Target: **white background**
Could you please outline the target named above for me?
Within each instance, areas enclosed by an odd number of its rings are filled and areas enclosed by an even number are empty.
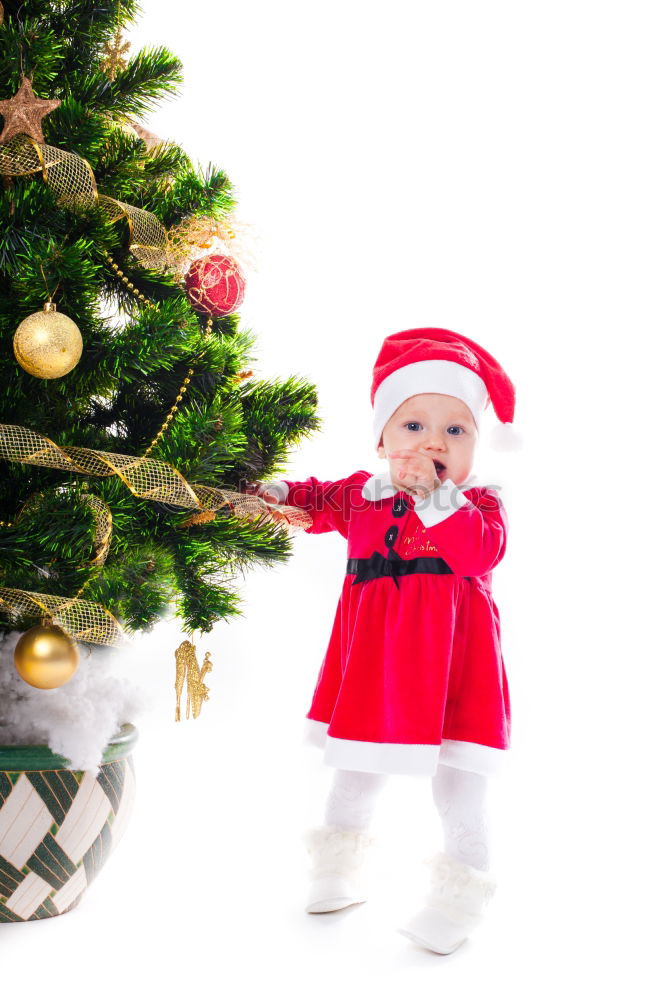
[[[494,866],[501,886],[484,925],[450,960],[419,950],[394,930],[419,902],[428,876],[422,861],[439,846],[440,832],[427,778],[393,777],[378,808],[374,831],[380,839],[373,895],[366,905],[326,916],[304,914],[306,855],[300,839],[306,826],[320,820],[331,772],[300,738],[344,574],[345,541],[337,535],[297,536],[290,564],[241,578],[245,616],[215,629],[198,647],[213,653],[210,700],[197,723],[172,723],[173,650],[182,636],[173,624],[147,639],[144,679],[159,696],[135,754],[139,786],[135,814],[123,842],[77,910],[62,918],[0,929],[3,966],[26,996],[108,997],[147,990],[160,995],[336,997],[427,995],[458,997],[662,996],[663,850],[658,810],[663,785],[662,516],[661,401],[664,266],[663,9],[659,3],[569,2],[297,2],[181,3],[147,0],[132,45],[165,44],[183,59],[186,86],[146,122],[154,132],[181,142],[195,159],[224,166],[235,183],[239,216],[254,227],[261,267],[251,275],[241,319],[258,335],[255,372],[260,378],[300,374],[317,384],[324,429],[292,454],[288,477],[336,479],[357,469],[382,470],[371,440],[370,377],[382,338],[406,327],[442,325],[478,340],[500,360],[517,387],[516,425],[526,440],[519,456],[481,453],[475,472],[502,486],[512,528],[506,558],[493,576],[515,716],[511,765],[493,792]]]

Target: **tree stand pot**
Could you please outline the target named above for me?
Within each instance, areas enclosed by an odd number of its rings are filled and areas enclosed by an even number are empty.
[[[65,759],[43,746],[0,746],[0,922],[19,922],[56,916],[74,908],[121,838],[131,813],[135,786],[131,751],[138,737],[136,727],[126,724],[106,747],[99,773],[69,770]]]

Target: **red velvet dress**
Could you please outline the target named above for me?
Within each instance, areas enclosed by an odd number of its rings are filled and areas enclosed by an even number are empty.
[[[388,470],[378,476],[362,470],[338,481],[322,482],[312,477],[303,482],[281,481],[279,487],[285,503],[306,509],[314,520],[308,534],[337,530],[348,540],[347,569],[327,649],[319,673],[306,723],[308,740],[324,749],[324,763],[338,768],[384,773],[432,775],[440,762],[481,773],[493,773],[509,745],[510,701],[500,642],[500,618],[491,593],[491,572],[505,554],[507,515],[496,490],[446,481],[427,498],[416,498],[392,486]]]

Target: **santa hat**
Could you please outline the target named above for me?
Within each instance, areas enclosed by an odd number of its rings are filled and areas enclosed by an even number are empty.
[[[434,328],[420,328],[395,333],[384,340],[374,367],[371,394],[374,442],[377,448],[386,423],[402,402],[414,395],[422,393],[441,393],[461,399],[469,407],[479,431],[483,411],[491,401],[500,423],[492,429],[490,444],[498,450],[517,450],[522,443],[512,426],[515,403],[515,388],[498,362],[483,348],[470,339],[449,330]]]

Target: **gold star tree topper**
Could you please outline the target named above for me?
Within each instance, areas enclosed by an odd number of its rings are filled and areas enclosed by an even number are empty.
[[[41,123],[43,117],[57,108],[60,104],[61,100],[47,100],[37,98],[32,90],[31,81],[24,75],[18,92],[11,98],[0,102],[0,113],[4,119],[4,127],[0,137],[0,143],[6,143],[16,135],[23,134],[42,144],[44,140]]]

